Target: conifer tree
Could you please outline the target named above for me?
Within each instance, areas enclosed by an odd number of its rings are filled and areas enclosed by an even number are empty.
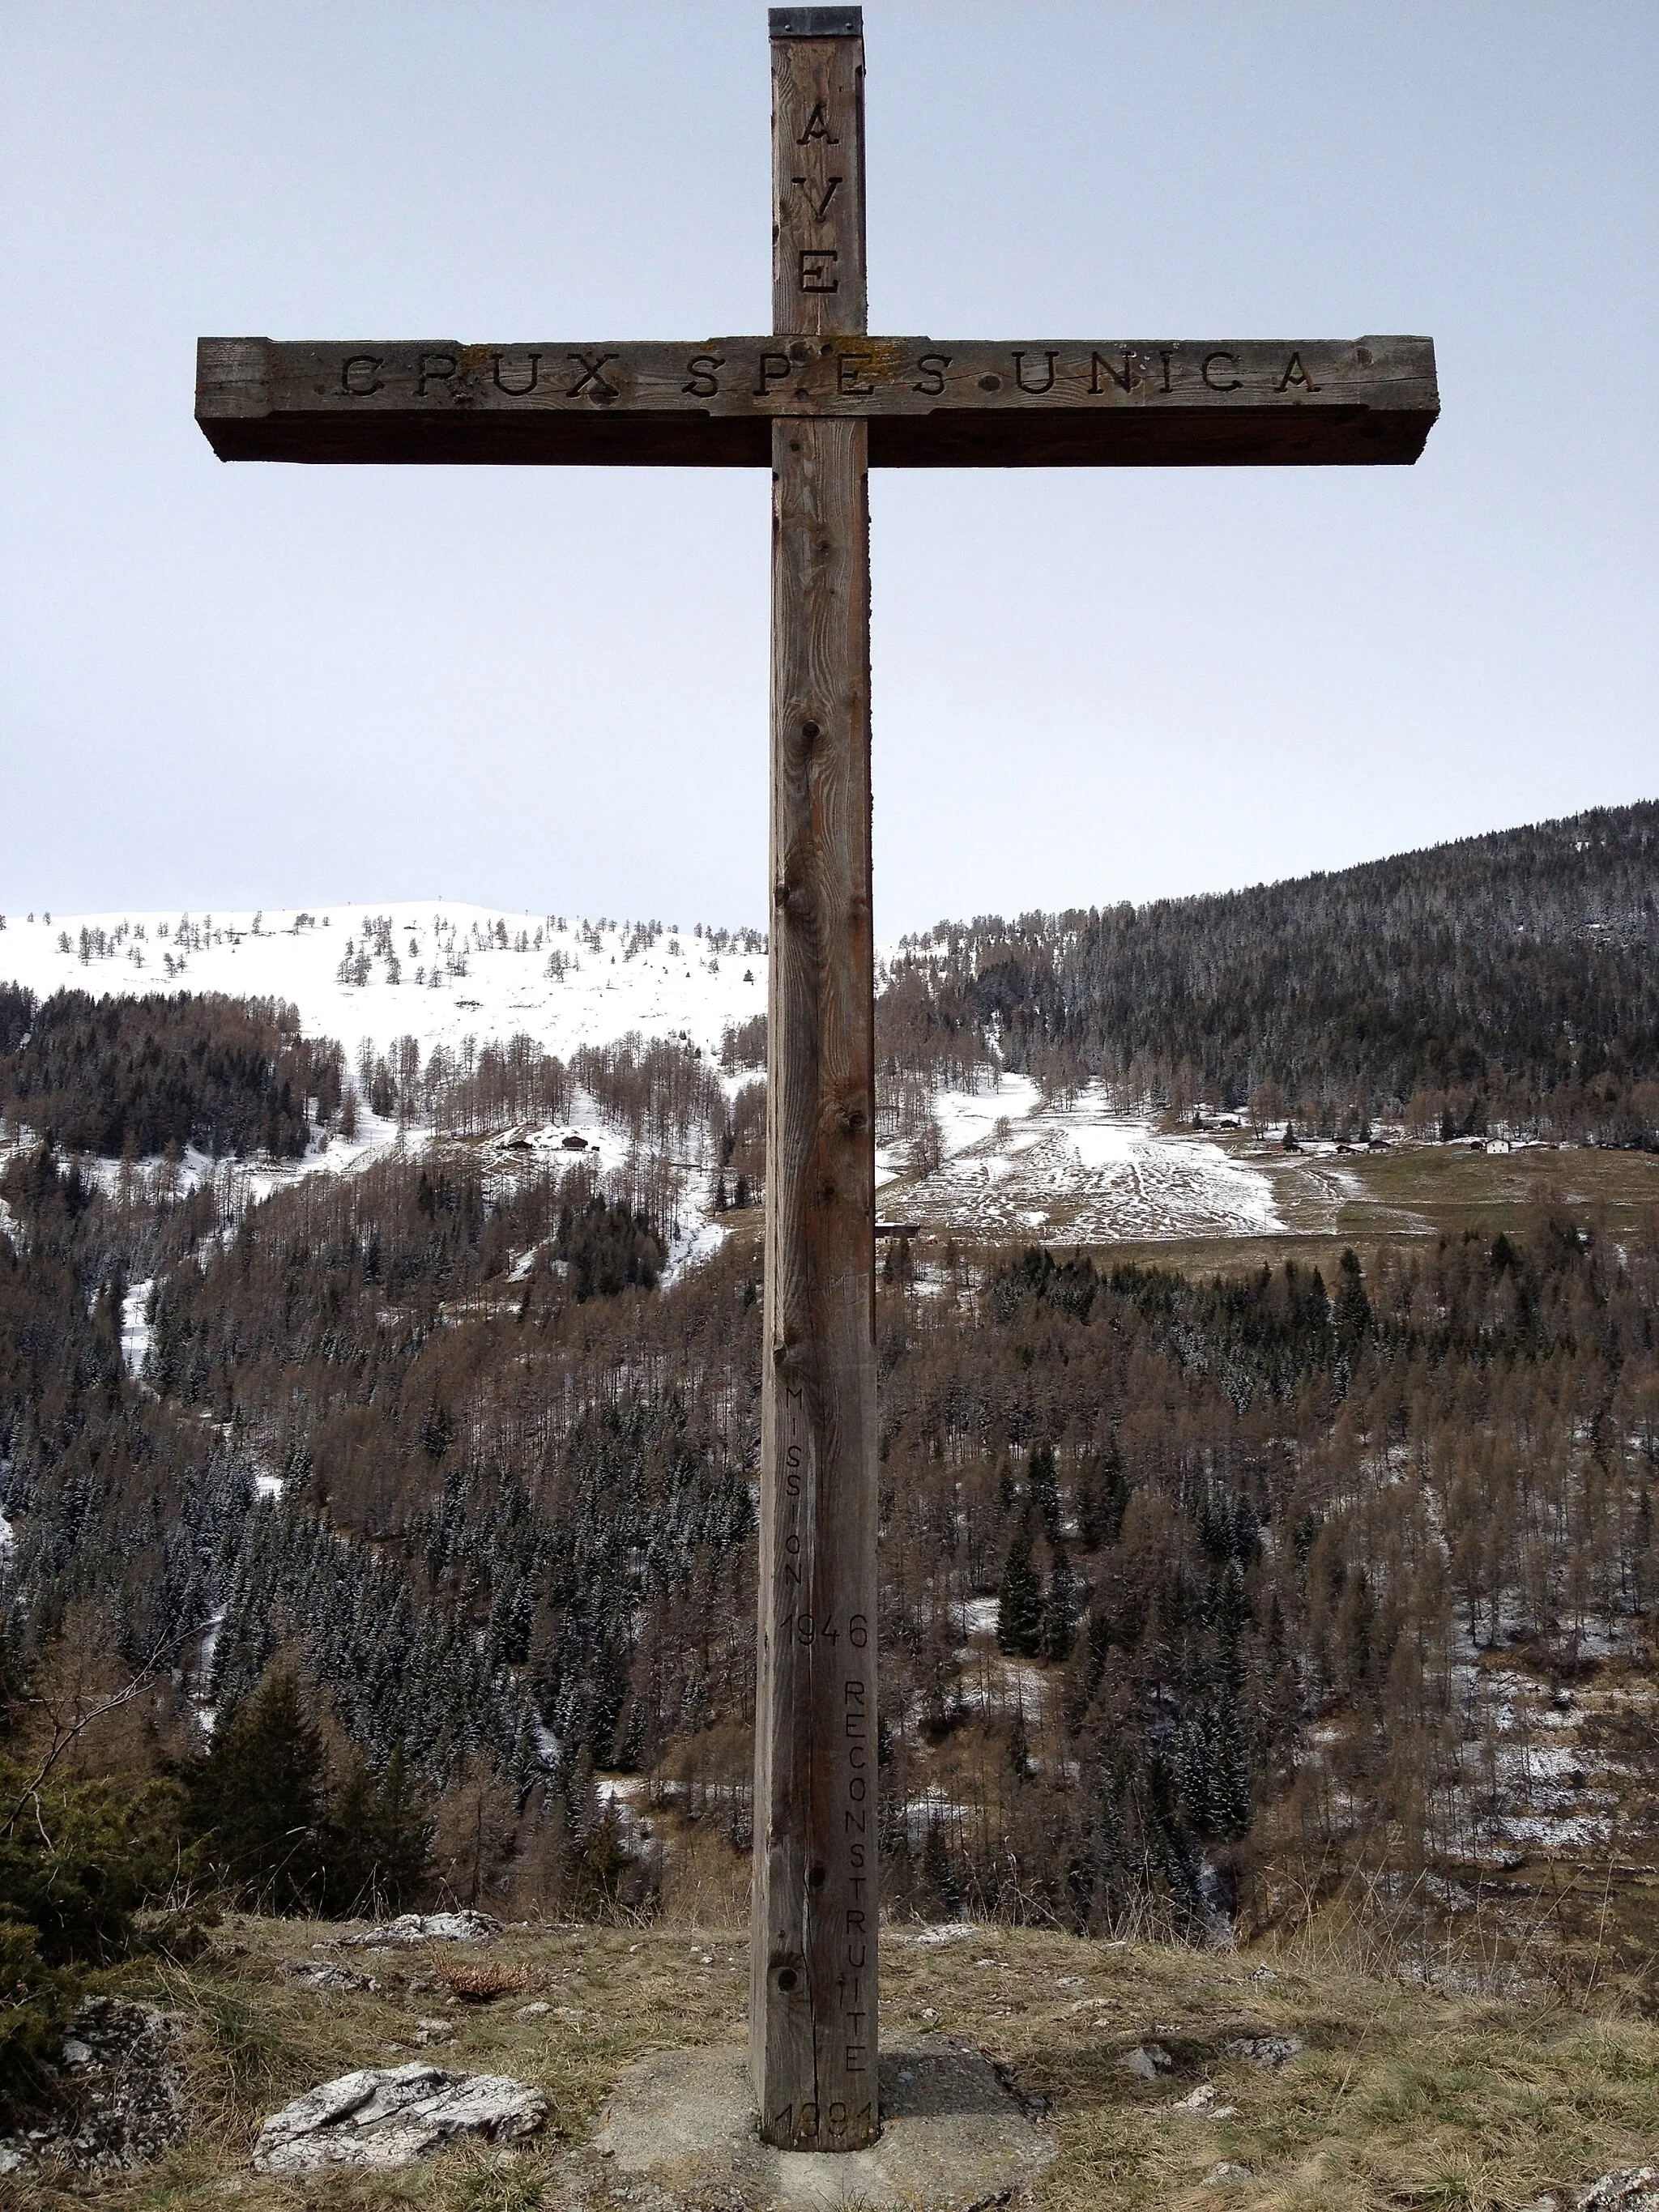
[[[1029,1510],[1018,1524],[1006,1557],[999,1590],[998,1610],[998,1643],[1005,1656],[1035,1656],[1039,1648],[1042,1621],[1042,1588],[1033,1561],[1033,1536]]]
[[[1007,1749],[1010,1767],[1016,1779],[1022,1784],[1030,1778],[1030,1753],[1023,1701],[1017,1702],[1013,1719],[1010,1728]]]
[[[1244,1836],[1250,1824],[1252,1765],[1237,1698],[1225,1689],[1218,1700],[1212,1725],[1210,1754],[1212,1819],[1215,1834],[1232,1841]]]
[[[1334,1319],[1339,1340],[1350,1352],[1368,1334],[1371,1325],[1371,1310],[1364,1285],[1361,1266],[1352,1249],[1344,1249],[1340,1263],[1339,1281]]]
[[[419,1903],[432,1879],[431,1847],[434,1826],[423,1795],[410,1772],[401,1744],[398,1746],[379,1777],[361,1756],[353,1762],[339,1790],[327,1822],[325,1878],[328,1908],[337,1914],[362,1910],[398,1911]]]
[[[1051,1570],[1043,1598],[1038,1642],[1041,1656],[1050,1662],[1063,1662],[1069,1656],[1075,1638],[1081,1603],[1081,1589],[1063,1539],[1056,1535],[1051,1546]]]
[[[1084,1550],[1091,1553],[1118,1540],[1128,1501],[1128,1486],[1121,1448],[1115,1433],[1103,1453],[1097,1459],[1085,1460],[1080,1470],[1077,1496],[1079,1531]]]
[[[1051,1542],[1058,1539],[1060,1526],[1060,1504],[1054,1452],[1052,1444],[1043,1443],[1033,1447],[1028,1462],[1028,1485],[1031,1499],[1040,1512]]]
[[[962,1907],[962,1892],[941,1821],[935,1818],[928,1821],[921,1856],[921,1874],[938,1909],[945,1918],[955,1918]]]
[[[216,1734],[211,1748],[185,1778],[189,1824],[205,1839],[208,1859],[229,1887],[270,1911],[303,1910],[319,1904],[325,1880],[325,1753],[320,1729],[307,1709],[292,1671],[277,1668]]]

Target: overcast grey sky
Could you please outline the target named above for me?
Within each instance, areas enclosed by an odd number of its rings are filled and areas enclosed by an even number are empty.
[[[763,921],[768,489],[764,471],[318,470],[218,464],[191,420],[197,333],[493,339],[690,338],[769,325],[769,80],[763,1],[630,4],[4,0],[0,88],[7,343],[0,702],[0,909],[221,906],[447,895],[528,908]],[[1427,331],[1437,343],[1443,415],[1414,470],[884,473],[872,487],[878,921],[884,938],[939,918],[1231,886],[1657,791],[1655,507],[1659,8],[1641,4],[1261,4],[1261,0],[866,0],[872,327],[951,337],[1334,337]]]

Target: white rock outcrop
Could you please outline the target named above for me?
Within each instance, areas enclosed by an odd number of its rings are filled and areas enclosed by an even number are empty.
[[[264,2120],[252,2158],[255,2171],[273,2175],[299,2174],[335,2166],[381,2168],[406,2166],[465,2139],[506,2143],[531,2134],[545,2122],[550,2107],[541,2093],[510,2077],[454,2073],[418,2062],[393,2069],[363,2069],[321,2085]]]
[[[501,1932],[501,1923],[490,1916],[471,1909],[422,1915],[409,1912],[364,1932],[339,1938],[341,1948],[386,1948],[407,1947],[434,1942],[492,1942]]]

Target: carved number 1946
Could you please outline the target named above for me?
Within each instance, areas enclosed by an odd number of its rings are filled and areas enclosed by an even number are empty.
[[[798,1641],[803,1644],[810,1644],[816,1641],[837,1643],[842,1632],[836,1626],[833,1613],[821,1620],[804,1612],[796,1617],[795,1630]],[[854,1613],[849,1617],[846,1632],[849,1645],[855,1649],[863,1649],[868,1643],[867,1617],[861,1613]]]

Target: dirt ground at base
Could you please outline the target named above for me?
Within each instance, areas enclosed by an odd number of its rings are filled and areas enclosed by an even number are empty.
[[[1659,2144],[1659,2026],[1612,2001],[1603,2012],[1452,1995],[1259,1949],[1234,1953],[1085,1941],[1029,1929],[906,1926],[883,1933],[884,2037],[950,2036],[983,2051],[1058,2144],[1031,2201],[1042,2212],[1141,2212],[1211,2205],[1275,2212],[1397,2212],[1400,2207],[1506,2209],[1652,2156]],[[204,2212],[231,2202],[252,2212],[390,2212],[399,2206],[509,2212],[566,2206],[573,2151],[592,2137],[606,2095],[624,2069],[649,2052],[741,2038],[747,1983],[746,1936],[732,1928],[514,1929],[487,1947],[433,1944],[414,1951],[338,1950],[340,1929],[313,1923],[238,1919],[222,1925],[209,1953],[191,1966],[127,1969],[120,1986],[166,2004],[184,2023],[198,2122],[188,2142],[150,2168],[107,2178],[13,2178],[0,2185],[8,2211]],[[461,2070],[508,2074],[544,2091],[553,2115],[543,2135],[514,2152],[456,2153],[398,2172],[331,2172],[325,2183],[256,2177],[248,2157],[261,2118],[305,2088],[357,2067],[405,2063],[419,2056]],[[313,1988],[294,1976],[321,1961],[374,1978],[374,1990]],[[589,2212],[611,2198],[601,2181]]]

